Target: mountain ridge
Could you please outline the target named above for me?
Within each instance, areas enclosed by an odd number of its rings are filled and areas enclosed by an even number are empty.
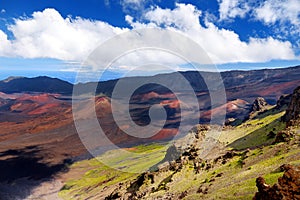
[[[212,79],[217,77],[218,72],[205,72],[191,71],[181,71],[177,72],[163,74],[159,74],[152,76],[142,76],[128,77],[98,82],[90,82],[73,84],[56,78],[52,78],[45,76],[33,77],[35,78],[20,77],[8,80],[10,78],[0,81],[0,91],[7,93],[28,92],[49,92],[65,94],[72,94],[74,86],[84,88],[88,88],[97,87],[97,93],[103,93],[110,96],[118,79],[126,80],[131,83],[140,79],[147,79],[162,80],[169,82],[176,73],[180,73],[187,79],[195,91],[203,91],[207,90],[206,83],[201,75],[205,75],[207,79]],[[282,83],[296,81],[300,74],[300,65],[296,66],[284,68],[270,69],[246,70],[235,70],[220,72],[226,90],[236,90],[237,85],[240,88],[246,85],[253,84],[271,83],[276,82]],[[150,92],[150,90],[161,90],[163,91],[161,87],[153,86],[139,92],[144,93]],[[176,83],[170,83],[176,89],[181,89],[179,85],[176,88]],[[286,93],[290,93],[293,91],[289,91]],[[95,86],[96,83],[99,86]],[[93,92],[92,90],[87,92]]]

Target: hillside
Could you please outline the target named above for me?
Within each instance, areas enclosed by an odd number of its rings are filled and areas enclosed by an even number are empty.
[[[21,77],[10,77],[4,80],[0,81],[0,91],[6,93],[21,93],[30,92],[49,93],[72,94],[73,85],[65,81],[56,78],[52,78],[44,76],[40,76],[40,77],[31,78]]]
[[[226,91],[228,100],[241,99],[251,102],[257,97],[262,96],[269,102],[274,104],[282,94],[290,94],[296,86],[300,84],[299,78],[300,74],[300,66],[295,66],[295,67],[272,69],[267,69],[243,71],[232,71],[220,72]],[[186,89],[181,86],[186,85],[177,78],[177,73],[170,73],[168,74],[163,74],[147,77],[131,77],[123,78],[124,83],[131,85],[141,81],[158,83],[162,82],[169,86],[169,88],[173,88],[176,93]],[[211,83],[218,79],[219,75],[213,72],[200,72],[188,71],[186,72],[180,72],[196,92],[207,92],[207,88],[205,80]],[[90,88],[97,87],[97,93],[102,93],[111,96],[114,87],[118,80],[113,80],[97,83],[93,83],[77,84],[78,90],[90,92]],[[161,94],[169,93],[169,90],[156,84],[147,84],[147,86],[138,89],[135,94],[147,94],[151,92],[155,92]],[[224,87],[221,85],[216,85],[215,88]],[[217,80],[216,83],[220,83]]]
[[[215,199],[222,195],[227,188],[242,199],[248,199],[256,193],[255,179],[259,175],[266,175],[268,184],[273,184],[282,173],[276,171],[280,164],[289,164],[298,165],[299,153],[297,146],[299,137],[294,137],[290,142],[286,139],[298,132],[298,94],[289,94],[300,84],[298,79],[300,66],[286,69],[222,72],[227,94],[227,102],[211,109],[209,95],[201,85],[201,79],[192,72],[182,72],[196,89],[201,112],[199,121],[204,124],[210,121],[212,111],[218,117],[226,116],[226,126],[221,127],[222,131],[217,143],[213,140],[208,140],[215,144],[207,158],[201,157],[201,150],[188,145],[203,145],[203,137],[210,128],[199,126],[191,132],[174,146],[166,141],[177,133],[179,106],[180,102],[173,93],[156,85],[148,85],[135,92],[130,101],[130,114],[136,123],[143,125],[149,122],[148,112],[151,105],[160,104],[165,108],[168,114],[168,120],[163,129],[154,137],[144,140],[128,135],[120,129],[113,119],[109,94],[116,81],[100,82],[98,89],[102,94],[74,105],[78,110],[83,120],[90,119],[94,109],[90,103],[94,101],[98,120],[109,139],[127,151],[113,150],[101,155],[100,159],[107,161],[106,165],[100,163],[95,159],[87,160],[90,156],[78,136],[72,117],[72,103],[70,93],[73,85],[59,80],[46,77],[28,78],[15,77],[0,82],[0,86],[7,89],[0,90],[0,169],[4,175],[0,176],[0,196],[9,199],[33,197],[40,200],[45,190],[57,197],[58,192],[63,199],[100,199],[117,197],[153,199],[162,198],[202,198]],[[180,82],[172,82],[172,74],[164,74],[156,76],[180,87]],[[128,173],[131,171],[142,172],[151,168],[151,173]],[[108,148],[107,143],[97,143],[104,148]],[[134,83],[139,77],[127,78]],[[214,77],[213,73],[207,73],[207,77]],[[133,152],[135,156],[129,157],[128,152]],[[185,95],[184,91],[179,91],[180,95]],[[82,86],[95,83],[87,83]],[[229,199],[234,197],[229,195]]]
[[[109,168],[95,159],[79,162],[71,166],[69,173],[78,172],[76,177],[67,178],[69,175],[61,175],[66,182],[60,192],[60,196],[64,199],[186,199],[252,199],[257,191],[256,178],[262,176],[267,184],[273,185],[284,173],[284,163],[300,167],[300,129],[299,124],[290,126],[281,118],[285,115],[285,108],[272,107],[236,127],[224,127],[217,147],[212,149],[206,157],[202,157],[204,136],[211,127],[200,125],[194,129],[184,138],[172,144],[167,145],[163,143],[137,146],[127,150],[137,153],[134,163],[131,163],[132,158],[118,150],[110,151],[101,156],[100,160],[105,159],[109,160]],[[156,162],[161,159],[160,164],[149,171],[139,174],[124,172],[124,168],[129,171],[138,168],[143,170],[145,162]],[[285,139],[281,139],[282,134],[286,134]],[[299,105],[300,99],[296,99]],[[295,187],[299,187],[297,181]],[[294,104],[290,102],[289,107]],[[186,145],[184,149],[182,143]],[[118,170],[122,168],[123,172]]]

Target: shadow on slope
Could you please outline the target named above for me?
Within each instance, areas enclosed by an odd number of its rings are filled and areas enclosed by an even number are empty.
[[[279,117],[279,119],[276,119],[270,123],[263,124],[265,123],[263,121],[256,124],[257,125],[262,125],[262,127],[250,133],[245,136],[238,139],[234,141],[230,144],[228,146],[238,150],[262,146],[263,145],[268,145],[275,141],[274,140],[276,133],[282,130],[286,127],[285,123],[281,122]]]
[[[42,157],[37,156],[37,153],[41,150],[36,146],[30,146],[25,148],[16,150],[8,150],[0,153],[0,197],[7,200],[10,199],[24,199],[30,195],[33,189],[41,184],[45,180],[52,178],[54,175],[63,170],[67,170],[66,164],[70,164],[70,160],[65,160],[61,163],[53,165],[46,163],[42,162]]]

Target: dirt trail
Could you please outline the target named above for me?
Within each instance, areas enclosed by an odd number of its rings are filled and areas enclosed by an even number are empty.
[[[52,180],[41,183],[38,187],[36,187],[26,199],[27,200],[59,200],[62,198],[59,198],[58,193],[62,187],[63,186],[63,182],[61,180],[57,179],[56,180]]]

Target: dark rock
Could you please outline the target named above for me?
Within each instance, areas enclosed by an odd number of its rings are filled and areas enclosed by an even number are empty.
[[[270,131],[267,136],[267,137],[271,139],[271,138],[275,138],[276,137],[276,133],[274,131]]]
[[[277,133],[274,143],[274,144],[282,142],[287,142],[292,138],[293,138],[294,135],[293,132],[292,132],[288,130],[284,130],[286,131],[281,131]]]
[[[253,103],[252,108],[252,112],[261,112],[266,110],[266,107],[268,104],[264,98],[260,97],[258,97],[258,99],[257,97]]]
[[[179,197],[179,199],[182,199],[187,196],[188,192],[186,191],[185,191],[181,193]]]
[[[113,193],[108,196],[104,198],[106,199],[104,200],[110,200],[117,199],[121,197],[119,193]]]
[[[208,170],[212,168],[212,165],[208,163],[209,164],[206,164],[205,170]]]
[[[299,87],[295,89],[291,97],[291,100],[285,114],[282,119],[283,119],[283,121],[287,122],[287,125],[294,125],[300,118],[300,87]]]
[[[215,178],[213,178],[209,180],[209,183],[212,182],[216,181],[215,180]]]
[[[266,183],[263,177],[258,177],[256,180],[256,185],[258,189],[259,192],[267,192],[265,191],[269,190],[270,186],[266,184]]]
[[[207,194],[208,192],[208,188],[203,186],[200,186],[197,191],[197,193]]]
[[[134,182],[132,183],[131,184],[129,188],[127,188],[127,192],[132,193],[132,194],[138,191],[140,187],[148,181],[151,181],[151,184],[155,183],[154,182],[154,174],[150,172],[145,172],[141,174],[140,174]]]
[[[284,165],[280,167],[280,168],[285,171],[285,172],[282,177],[278,179],[278,183],[271,187],[271,186],[267,185],[265,181],[262,177],[258,177],[256,180],[256,185],[258,189],[258,191],[255,195],[253,199],[254,200],[280,200],[285,199],[289,200],[289,199],[293,200],[300,199],[300,168],[298,167],[294,167],[290,165]]]
[[[280,168],[281,172],[287,171],[294,168],[293,167],[293,166],[289,164],[283,164],[285,165],[281,165]]]
[[[286,109],[291,101],[292,94],[288,94],[290,95],[284,95],[280,96],[279,100],[277,101],[276,106],[275,108],[279,110],[286,108],[284,109]]]

